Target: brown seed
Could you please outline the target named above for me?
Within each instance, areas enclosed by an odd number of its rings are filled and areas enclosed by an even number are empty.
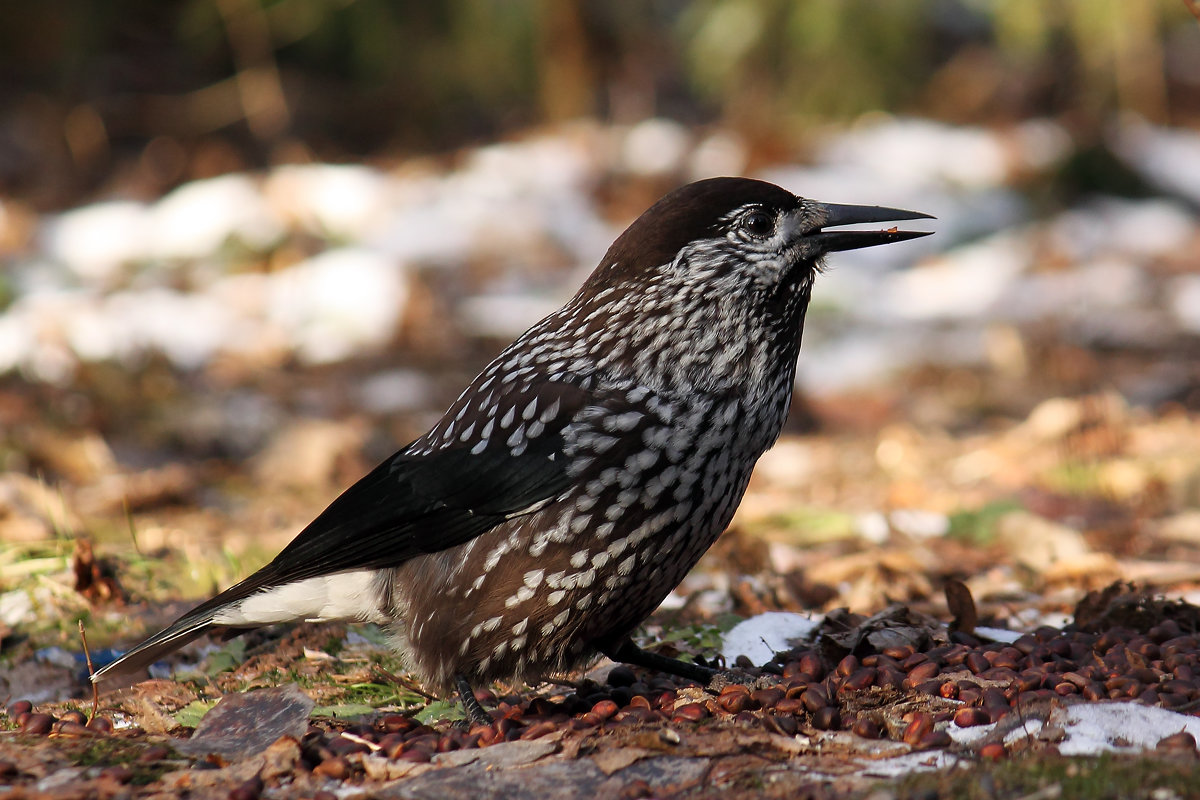
[[[343,780],[349,775],[350,769],[349,763],[343,756],[336,756],[322,761],[313,768],[313,773],[318,775],[336,780]],[[426,753],[423,749],[416,751],[405,751],[396,756],[400,760],[413,760],[405,757],[412,752]]]
[[[554,732],[559,727],[553,722],[548,720],[534,724],[520,732],[520,739],[525,740],[531,740],[536,739]]]
[[[957,699],[959,696],[959,689],[957,684],[952,681],[946,681],[940,685],[938,695],[946,699]]]
[[[1029,634],[1024,634],[1014,641],[1012,646],[1024,655],[1029,655],[1036,644],[1035,638]]]
[[[803,713],[805,707],[800,697],[785,697],[774,706],[774,711],[778,714],[782,715]]]
[[[27,700],[19,700],[10,704],[7,709],[8,714],[10,718],[14,719],[21,714],[32,712],[33,704]]]
[[[61,720],[53,726],[52,730],[57,733],[64,736],[92,736],[96,735],[93,731],[89,730],[85,725],[73,720]]]
[[[907,675],[897,667],[885,666],[878,669],[876,680],[876,685],[885,688],[891,688],[898,689],[902,688]]]
[[[844,657],[838,664],[835,671],[837,675],[844,677],[848,676],[860,668],[860,663],[857,657],[851,654]]]
[[[1005,695],[1003,690],[996,687],[990,687],[984,690],[983,697],[983,705],[987,708],[1008,708],[1010,705],[1010,701]]]
[[[922,664],[931,663],[929,657],[923,653],[914,653],[900,662],[900,668],[905,671],[908,672]]]
[[[86,727],[90,730],[96,733],[105,734],[111,733],[113,729],[112,721],[104,717],[97,716],[87,723]]]
[[[743,711],[733,716],[732,721],[737,724],[748,727],[757,726],[759,723],[759,718],[749,711]]]
[[[874,684],[876,676],[876,669],[868,667],[859,669],[847,676],[839,689],[839,693],[851,691],[862,691]]]
[[[601,700],[592,707],[591,712],[601,721],[612,718],[620,709],[616,702],[609,700]]]
[[[854,734],[867,739],[880,739],[883,735],[883,726],[876,720],[870,717],[862,716],[856,720],[851,729]]]
[[[56,720],[53,716],[43,713],[30,713],[24,720],[21,725],[22,732],[38,735],[48,735],[51,731]]]
[[[996,657],[992,662],[994,667],[1006,668],[1016,671],[1023,660],[1023,654],[1015,648],[1011,647],[1004,647],[999,652]]]
[[[83,712],[76,710],[72,710],[64,713],[60,718],[60,720],[74,722],[85,726],[88,720],[86,716]]]
[[[825,671],[820,658],[814,653],[810,651],[803,654],[800,658],[800,671],[805,674],[811,676],[815,680],[823,679]]]
[[[799,723],[794,716],[769,714],[764,716],[763,721],[764,725],[769,731],[786,736],[795,736],[799,729]]]
[[[723,710],[733,715],[746,710],[750,702],[750,697],[745,694],[733,693],[723,694],[716,699],[717,705]]]
[[[780,688],[771,687],[757,690],[751,693],[751,699],[757,703],[760,708],[767,709],[774,708],[785,696],[785,691]]]
[[[783,669],[782,676],[787,681],[794,679],[803,672],[800,662],[797,660],[792,660],[785,664]]]
[[[985,709],[975,708],[961,708],[954,714],[953,723],[959,727],[972,727],[985,724],[989,724],[992,720],[990,715]]]
[[[1159,693],[1159,703],[1162,707],[1170,709],[1177,709],[1189,703],[1190,699],[1188,696],[1171,692],[1164,691]]]
[[[1156,745],[1156,749],[1160,750],[1183,751],[1190,751],[1195,754],[1197,747],[1197,742],[1193,735],[1185,730],[1180,731],[1167,736],[1159,740]]]
[[[836,730],[840,728],[840,717],[838,709],[828,706],[824,706],[812,712],[812,725],[819,730]]]
[[[913,667],[908,673],[907,677],[904,682],[905,688],[912,688],[926,681],[934,678],[939,673],[940,669],[939,665],[931,661],[927,661]]]
[[[922,739],[918,745],[918,749],[927,749],[940,748],[949,746],[952,742],[950,735],[945,730],[934,730],[929,733]]]
[[[1163,674],[1162,672],[1148,667],[1141,667],[1130,671],[1128,676],[1145,684],[1153,685],[1158,683]]]
[[[933,730],[934,723],[932,715],[922,712],[918,712],[913,714],[911,719],[906,726],[901,739],[907,744],[912,745],[916,745],[920,743],[929,732]]]
[[[434,754],[431,750],[424,748],[413,748],[404,750],[394,757],[394,760],[409,762],[422,763],[429,762],[432,758]],[[319,767],[330,762],[326,761],[317,767]],[[314,768],[314,773],[318,769]],[[332,775],[328,777],[336,777]]]
[[[417,723],[409,718],[398,714],[390,714],[382,717],[380,724],[381,728],[386,732],[391,733],[397,733],[406,731],[416,726]]]
[[[1007,752],[1003,744],[999,742],[991,742],[982,746],[979,751],[980,757],[987,760],[997,761],[1006,758]]]
[[[673,712],[673,719],[689,722],[695,722],[708,717],[710,715],[706,707],[700,703],[687,703],[675,708]]]
[[[979,677],[985,680],[1000,683],[1011,684],[1015,682],[1016,678],[1016,673],[1011,669],[1000,667],[994,667],[979,673]]]
[[[651,709],[651,705],[649,699],[643,695],[636,695],[630,699],[628,706],[630,708],[640,708]]]
[[[909,644],[902,644],[888,647],[883,650],[883,654],[897,661],[903,661],[914,654],[915,650],[913,646]]]
[[[815,713],[820,709],[829,706],[829,697],[825,690],[822,686],[813,686],[804,692],[801,699],[805,707],[810,711]]]
[[[990,664],[984,655],[978,652],[971,652],[965,659],[965,664],[972,673],[978,674],[990,668]]]

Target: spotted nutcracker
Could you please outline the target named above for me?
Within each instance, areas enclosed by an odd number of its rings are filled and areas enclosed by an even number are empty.
[[[473,718],[489,722],[470,687],[497,679],[533,680],[573,668],[599,652],[620,661],[705,681],[713,671],[641,650],[629,633],[657,607],[718,537],[735,513],[758,457],[775,442],[788,412],[806,308],[825,253],[909,240],[926,232],[826,230],[837,225],[929,218],[926,214],[881,207],[826,204],[798,197],[770,183],[741,178],[716,178],[685,185],[654,204],[617,239],[575,297],[520,336],[476,377],[434,427],[343,492],[267,566],[192,610],[97,673],[93,680],[149,664],[211,629],[248,629],[290,621],[352,620],[379,623],[420,678],[444,691],[456,687]]]

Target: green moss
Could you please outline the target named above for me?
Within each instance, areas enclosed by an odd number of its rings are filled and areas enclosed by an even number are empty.
[[[1000,500],[985,505],[978,509],[958,512],[950,516],[948,536],[978,546],[988,545],[993,541],[998,522],[1004,515],[1023,508],[1016,500]]]
[[[139,786],[145,786],[157,780],[165,773],[178,767],[165,759],[157,759],[148,763],[140,760],[144,751],[155,744],[141,740],[133,741],[114,736],[79,740],[77,751],[72,754],[71,760],[76,766],[101,768],[118,765],[123,765],[131,769],[132,773],[129,783]]]
[[[1082,759],[1030,756],[992,764],[977,764],[966,770],[957,769],[938,773],[927,773],[909,776],[891,787],[897,800],[914,800],[931,797],[970,800],[992,800],[996,798],[1043,797],[1058,800],[1135,800],[1139,798],[1167,800],[1197,796],[1199,771],[1196,760],[1106,755],[1098,758]]]

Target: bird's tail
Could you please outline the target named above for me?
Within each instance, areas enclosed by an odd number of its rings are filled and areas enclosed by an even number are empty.
[[[261,585],[269,581],[270,571],[265,568],[182,615],[167,627],[140,643],[120,657],[94,673],[91,677],[91,682],[96,683],[111,675],[128,673],[147,666],[196,639],[215,628],[226,631],[240,632],[268,624],[272,621],[240,620],[233,624],[221,618],[249,595],[260,589]]]
[[[140,643],[117,659],[98,670],[91,677],[91,682],[96,683],[112,675],[131,672],[152,664],[171,652],[198,638],[214,626],[213,619],[216,610],[212,609],[200,614],[195,613],[201,609],[195,609],[177,620],[168,627]]]

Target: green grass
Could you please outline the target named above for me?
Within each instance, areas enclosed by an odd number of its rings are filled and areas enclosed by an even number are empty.
[[[1167,800],[1200,797],[1200,763],[1193,759],[1182,758],[1134,757],[1110,755],[1094,758],[1067,758],[1041,755],[1014,758],[1004,762],[975,764],[966,769],[953,769],[942,772],[911,775],[890,786],[897,800],[923,800],[927,798],[953,798],[963,800],[997,800],[1001,798],[1024,798],[1044,800]]]
[[[1022,509],[1022,505],[1014,500],[999,500],[985,505],[977,509],[957,512],[949,517],[949,527],[948,536],[975,546],[987,546],[994,540],[997,525],[1000,519],[1007,514]]]

